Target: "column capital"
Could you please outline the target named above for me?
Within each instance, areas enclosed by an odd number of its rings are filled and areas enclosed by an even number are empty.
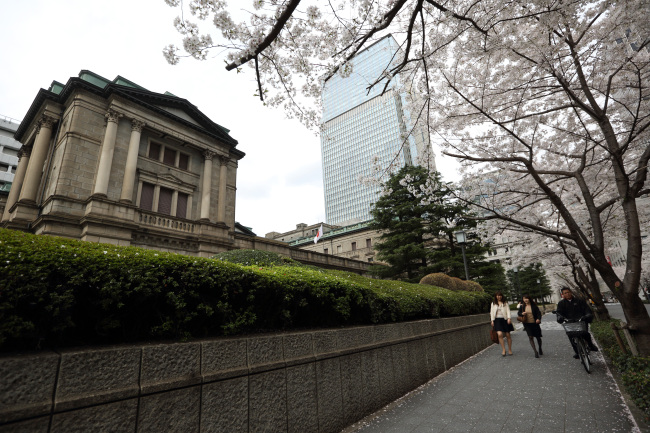
[[[31,156],[32,148],[31,146],[24,146],[22,147],[21,147],[17,154],[17,156],[20,160],[23,156],[28,158]]]
[[[219,156],[219,161],[221,166],[226,166],[230,160],[228,157],[224,156]]]
[[[39,133],[41,128],[45,128],[52,129],[52,128],[54,124],[58,119],[46,114],[43,114],[39,120],[38,120],[36,128],[36,133]]]
[[[105,116],[108,122],[113,122],[118,123],[120,117],[123,117],[123,115],[114,110],[109,108]]]
[[[210,150],[204,150],[203,155],[206,161],[207,160],[212,160],[216,154],[216,153]]]
[[[134,131],[141,132],[143,127],[147,124],[143,121],[135,118],[134,117],[131,121],[132,130]]]

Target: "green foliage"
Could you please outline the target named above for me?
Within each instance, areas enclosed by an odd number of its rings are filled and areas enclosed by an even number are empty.
[[[477,282],[473,281],[469,280],[471,281],[464,281],[465,288],[464,289],[465,291],[478,292],[483,292],[484,290],[481,285]]]
[[[391,266],[373,269],[377,275],[386,278],[400,278],[407,281],[415,282],[430,273],[444,273],[452,277],[465,279],[463,255],[455,243],[453,232],[461,229],[470,230],[476,227],[476,222],[470,218],[468,207],[454,200],[450,186],[441,182],[439,174],[430,172],[420,166],[405,166],[385,183],[384,188],[391,193],[381,196],[373,206],[371,213],[374,219],[371,228],[383,232],[379,243],[375,246],[379,258]],[[468,232],[470,238],[466,250],[470,279],[474,280],[491,293],[502,288],[505,283],[505,278],[501,264],[486,262],[484,255],[488,248],[481,246],[476,236]]]
[[[451,278],[447,275],[443,273],[432,273],[426,275],[421,279],[419,283],[421,284],[437,286],[451,290],[451,288],[454,284]]]
[[[374,204],[371,210],[373,221],[369,228],[383,231],[379,243],[375,245],[379,259],[391,265],[382,271],[382,277],[401,277],[411,281],[418,281],[422,275],[420,269],[426,267],[428,253],[424,240],[430,240],[444,230],[444,214],[448,213],[446,198],[450,192],[441,181],[438,173],[431,174],[425,168],[417,166],[405,166],[397,173],[391,176],[383,187],[391,193],[382,195]],[[424,200],[415,197],[408,189],[413,188],[418,191],[430,184],[435,185],[435,191]]]
[[[485,254],[489,248],[481,244],[477,236],[471,232],[467,232],[468,242],[465,247],[465,254],[468,265],[468,271],[470,279],[480,284],[485,291],[492,294],[499,290],[503,291],[507,283],[504,270],[500,263],[487,261]],[[454,277],[464,279],[465,275],[463,258],[461,248],[455,244],[455,240],[452,234],[448,233],[449,243],[442,245],[434,245],[431,249],[429,255],[429,265],[426,271],[433,272],[442,272]],[[462,228],[466,230],[471,229],[475,224],[467,222],[463,227],[456,226],[455,230]]]
[[[480,313],[487,311],[490,301],[483,293],[454,293],[440,288],[400,282],[371,279],[352,274],[303,266],[280,257],[246,251],[228,256],[235,260],[250,260],[248,266],[211,259],[192,257],[137,248],[83,242],[47,236],[37,236],[0,228],[0,351],[76,345],[123,343],[162,339],[187,339],[239,333],[309,327],[356,325]]]
[[[241,250],[235,250],[224,252],[217,254],[212,257],[214,259],[247,266],[306,266],[290,258],[277,253],[253,250]]]
[[[620,325],[620,321],[613,319],[612,320],[595,322],[591,325],[591,330],[616,369],[621,374],[621,378],[626,390],[638,408],[643,411],[646,421],[650,421],[650,358],[632,356],[623,352],[618,344],[611,326],[611,322]],[[629,350],[627,343],[624,343],[626,348]]]
[[[513,269],[508,270],[507,275],[509,282],[509,291],[510,299],[517,299],[526,294],[530,295],[537,303],[541,302],[544,297],[552,294],[550,282],[541,263],[535,263],[518,269],[518,274],[514,273]],[[540,282],[536,283],[538,279]]]
[[[441,287],[449,290],[456,291],[483,292],[483,288],[477,283],[473,281],[465,281],[458,278],[452,277],[442,273],[433,273],[424,276],[420,281],[419,284],[431,285]]]

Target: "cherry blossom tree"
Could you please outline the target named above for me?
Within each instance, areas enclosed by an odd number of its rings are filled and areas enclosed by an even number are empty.
[[[642,258],[641,228],[638,201],[649,195],[647,165],[650,158],[649,73],[650,7],[647,1],[567,0],[451,0],[444,2],[430,0],[254,0],[250,11],[230,9],[224,0],[192,0],[185,6],[178,0],[164,0],[184,11],[174,24],[183,37],[183,49],[170,45],[163,52],[170,63],[177,63],[183,55],[206,60],[210,49],[226,55],[227,70],[240,70],[246,64],[254,70],[258,96],[271,106],[280,106],[310,127],[318,127],[320,91],[323,81],[335,74],[353,74],[351,58],[389,32],[402,44],[393,62],[368,86],[383,86],[398,73],[409,108],[420,128],[425,128],[447,153],[464,163],[465,187],[460,198],[482,210],[483,219],[493,219],[559,240],[578,253],[583,262],[594,269],[619,299],[642,354],[650,356],[650,318],[638,295]],[[627,243],[625,274],[618,276],[606,260],[607,222],[617,219]],[[204,31],[201,20],[210,18],[215,27]]]

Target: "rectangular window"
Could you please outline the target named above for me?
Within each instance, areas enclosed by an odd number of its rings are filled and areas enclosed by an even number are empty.
[[[341,247],[342,249],[341,245],[338,245],[337,248],[337,253],[341,253]]]
[[[161,147],[159,144],[151,142],[149,148],[149,152],[148,157],[157,161],[159,160]]]
[[[163,163],[167,165],[174,166],[175,166],[176,153],[177,152],[169,148],[165,147],[164,152]]]
[[[371,239],[366,239],[366,248],[371,248]]]
[[[324,248],[323,252],[325,253],[323,254],[328,254],[328,248]]]
[[[184,193],[178,193],[177,204],[176,217],[181,218],[187,218],[187,209],[188,199],[189,195]]]
[[[357,247],[357,246],[356,242],[353,242],[351,243],[352,251],[356,251]]]
[[[159,195],[158,208],[158,212],[167,215],[171,215],[171,206],[172,202],[173,190],[166,188],[161,187],[160,190]]]
[[[184,170],[188,170],[189,166],[189,156],[186,154],[180,153],[179,156],[179,168]]]
[[[144,183],[142,185],[140,204],[140,209],[152,211],[153,198],[154,196],[154,184]]]

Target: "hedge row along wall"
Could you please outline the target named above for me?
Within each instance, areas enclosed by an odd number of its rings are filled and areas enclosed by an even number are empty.
[[[170,339],[202,338],[263,331],[374,324],[481,313],[489,310],[489,296],[483,293],[454,292],[436,287],[364,278],[355,274],[294,266],[244,266],[211,259],[191,257],[136,248],[83,242],[0,229],[0,351],[121,343]]]

